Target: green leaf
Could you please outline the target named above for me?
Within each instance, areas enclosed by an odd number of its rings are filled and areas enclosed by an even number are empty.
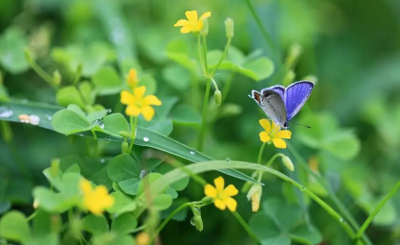
[[[101,111],[96,111],[88,114],[87,116],[87,120],[91,123],[93,123],[97,120],[99,120],[106,116],[108,112],[108,110],[99,110]]]
[[[89,179],[97,185],[103,185],[108,189],[106,190],[111,190],[112,185],[112,181],[109,177],[108,174],[107,167],[106,167],[101,170],[92,175],[93,176]]]
[[[189,72],[193,74],[197,74],[198,68],[198,64],[197,60],[193,59],[188,55],[190,50],[189,45],[185,41],[181,39],[177,39],[170,42],[167,46],[165,54],[170,59],[189,70]]]
[[[0,37],[0,62],[1,66],[5,68],[8,71],[13,74],[19,74],[29,69],[29,65],[25,58],[24,52],[24,48],[28,45],[28,41],[23,32],[20,28],[16,27],[10,27],[4,31],[4,33]]]
[[[99,235],[104,233],[108,233],[109,229],[108,223],[106,218],[102,215],[98,216],[92,215],[94,214],[89,214],[82,219],[82,229],[94,235]]]
[[[87,131],[94,127],[94,125],[91,125],[87,119],[87,118],[71,110],[65,109],[55,113],[52,118],[51,123],[55,131],[56,131],[63,134],[68,135],[80,132]]]
[[[95,101],[95,95],[93,92],[92,86],[90,82],[86,81],[82,81],[84,82],[79,83],[78,87],[81,94],[83,98],[86,103],[85,104],[89,105],[93,105],[93,104]]]
[[[123,214],[114,219],[111,225],[111,232],[115,232],[117,234],[122,235],[126,235],[133,232],[137,226],[137,221],[135,217],[131,214]]]
[[[184,91],[188,88],[190,84],[191,74],[185,69],[181,66],[176,64],[171,64],[173,65],[166,66],[162,71],[162,75],[167,84],[173,88],[180,91]]]
[[[138,86],[145,86],[146,89],[145,94],[146,95],[155,94],[157,90],[157,83],[152,75],[148,74],[144,74],[140,79]]]
[[[119,234],[111,233],[108,233],[104,234],[98,235],[93,238],[93,244],[96,245],[135,245],[136,243],[134,238],[128,235],[122,236],[117,235]]]
[[[153,206],[156,210],[160,211],[168,209],[172,204],[172,198],[170,195],[166,194],[161,194],[153,198]]]
[[[136,145],[153,148],[178,157],[194,162],[200,162],[212,160],[212,158],[187,146],[173,139],[139,126],[137,128],[137,136],[135,140]],[[14,112],[13,115],[7,118],[1,118],[1,120],[10,121],[20,123],[17,115],[23,114],[29,111],[41,118],[45,118],[53,114],[58,110],[62,109],[62,108],[45,104],[29,102],[30,103],[23,103],[15,101],[9,102],[0,102],[0,106],[5,106]],[[245,181],[256,182],[254,179],[243,173],[234,169],[224,169],[220,170],[217,170],[223,173]],[[42,120],[38,126],[51,130],[55,130],[49,121]],[[112,141],[121,142],[124,140],[119,137],[111,137],[108,135],[103,135],[99,133],[98,138],[106,138]],[[82,172],[84,172],[82,167],[81,166]]]
[[[104,132],[115,137],[123,137],[118,133],[122,131],[130,132],[130,128],[128,123],[124,116],[122,114],[118,113],[113,113],[115,114],[106,115],[108,116],[104,117],[103,122],[104,126],[103,131]]]
[[[166,218],[175,210],[180,206],[185,203],[189,201],[187,198],[178,198],[180,199],[176,199],[170,207],[162,212],[161,214],[161,218],[165,219]],[[186,219],[188,211],[188,209],[184,209],[176,213],[172,219],[178,221],[183,221]]]
[[[361,148],[360,142],[359,141],[352,132],[347,130],[343,130],[343,131],[338,132],[326,139],[325,140],[324,148],[327,150],[333,155],[343,160],[349,160],[353,158],[357,155]]]
[[[69,104],[67,107],[68,110],[71,110],[81,115],[86,117],[86,115],[84,111],[79,106],[75,104]]]
[[[180,104],[182,105],[178,105],[173,111],[172,114],[172,118],[174,122],[182,125],[192,126],[196,126],[200,125],[201,121],[201,115],[193,108],[187,105],[183,104]]]
[[[0,236],[6,239],[10,240],[24,243],[28,241],[31,237],[31,235],[28,223],[25,216],[21,212],[17,211],[12,211],[7,213],[1,218],[0,223]]]
[[[108,168],[108,174],[111,180],[118,183],[121,188],[125,193],[135,195],[137,189],[137,185],[140,180],[140,171],[139,164],[131,157],[127,154],[122,154],[113,158],[110,162]]]
[[[67,106],[70,104],[75,104],[82,108],[86,107],[85,106],[85,104],[82,99],[76,87],[72,86],[68,86],[61,88],[57,91],[56,98],[58,104],[62,106]]]
[[[75,173],[80,174],[80,169],[78,165],[79,164],[73,164],[65,170],[65,173]]]
[[[35,200],[37,200],[39,204],[39,207],[46,211],[51,212],[62,213],[79,203],[80,200],[78,196],[69,196],[64,193],[55,193],[47,188],[43,187],[36,187],[33,192],[33,197],[34,195]]]
[[[60,215],[56,214],[52,214],[39,209],[38,211],[37,209],[37,215],[34,217],[33,222],[33,233],[35,236],[38,235],[44,235],[50,233],[58,233],[60,228],[62,224]]]
[[[93,83],[95,84],[97,93],[101,95],[107,95],[116,94],[121,91],[122,85],[122,83],[116,71],[111,67],[104,67],[101,69],[96,73],[94,75],[92,79]]]
[[[272,74],[274,70],[274,65],[271,60],[265,57],[261,57],[257,59],[243,65],[243,68],[250,70],[254,73],[254,75],[253,79],[257,81],[260,81],[265,79],[272,75]]]
[[[109,213],[113,213],[118,216],[118,215],[122,215],[120,214],[131,212],[135,210],[137,205],[136,204],[131,198],[120,192],[116,191],[117,192],[113,192],[110,194],[114,199],[115,201],[113,206],[107,209],[107,210]]]
[[[177,191],[181,191],[185,189],[189,182],[190,178],[189,176],[187,177],[175,182],[172,184],[170,186]],[[174,169],[174,167],[170,165],[166,164],[165,164],[158,167],[157,172],[161,173],[163,174],[168,172]]]

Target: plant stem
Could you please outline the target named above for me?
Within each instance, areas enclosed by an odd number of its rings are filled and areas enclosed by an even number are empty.
[[[232,213],[239,222],[250,237],[256,244],[261,244],[257,238],[253,231],[243,219],[236,211],[232,212]]]
[[[263,152],[266,144],[265,141],[260,148],[257,160],[258,165],[259,164],[261,164]]]
[[[223,103],[226,99],[229,93],[232,83],[233,79],[235,76],[236,75],[235,72],[232,72],[228,79],[226,80],[225,85],[223,88],[222,95],[222,102],[220,103]]]
[[[93,136],[94,144],[94,155],[97,155],[98,151],[98,141],[96,133],[94,129],[91,130]]]
[[[201,51],[201,35],[198,35],[198,43],[197,47],[198,49],[198,53],[200,64],[202,71],[203,75],[204,75],[208,74],[206,73],[206,69],[204,65],[205,64],[204,62],[204,58]]]
[[[276,56],[277,59],[280,63],[280,59],[279,55],[276,55],[275,52],[276,49],[271,37],[270,36],[264,27],[260,18],[257,14],[255,10],[250,1],[251,0],[245,0],[250,11],[252,15],[255,20],[257,25],[261,32],[267,44],[271,49],[272,53]]]
[[[46,82],[55,90],[57,90],[57,86],[54,82],[53,77],[38,65],[33,59],[29,59],[28,62],[30,66],[37,74],[38,75]]]
[[[37,211],[35,211],[35,212],[30,215],[30,216],[26,218],[27,223],[28,222],[34,218],[37,214]]]
[[[357,244],[358,241],[362,235],[368,227],[375,217],[379,212],[384,205],[390,200],[400,187],[400,181],[397,182],[397,183],[392,189],[382,200],[374,209],[358,231],[356,235],[356,239],[354,244]]]
[[[212,76],[213,76],[219,67],[222,62],[225,58],[230,46],[232,38],[228,38],[223,54],[215,67],[210,74]]]
[[[346,220],[347,220],[357,231],[360,227],[356,220],[355,219],[348,210],[341,202],[336,196],[334,192],[327,182],[319,175],[314,172],[310,170],[306,162],[297,151],[292,144],[288,142],[288,148],[295,158],[305,171],[315,179],[329,194],[330,198],[342,214]],[[372,245],[372,243],[369,239],[364,233],[362,237],[365,244]]]
[[[135,119],[133,122],[133,118],[131,115],[130,119],[131,133],[129,148],[129,152],[131,152],[134,144],[134,141],[136,137],[136,129],[138,121],[138,117],[135,117]]]

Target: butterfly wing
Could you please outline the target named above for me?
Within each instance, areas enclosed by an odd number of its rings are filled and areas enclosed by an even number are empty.
[[[280,85],[275,85],[277,86],[273,86],[263,89],[262,91],[261,89],[261,94],[265,94],[263,93],[267,91],[270,90],[271,90],[275,92],[280,95],[281,98],[284,103],[285,101],[284,96],[286,88]]]
[[[283,126],[286,121],[286,115],[287,115],[284,103],[280,94],[272,90],[264,89],[262,94],[257,91],[253,90],[252,93],[252,97],[270,118],[278,125]]]
[[[287,114],[287,121],[291,120],[301,109],[304,105],[308,99],[314,87],[314,83],[307,81],[300,81],[290,85],[286,90],[285,93],[285,103]]]

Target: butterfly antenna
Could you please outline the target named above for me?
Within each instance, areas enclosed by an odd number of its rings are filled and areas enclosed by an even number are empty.
[[[301,126],[311,129],[311,127],[306,125],[300,124],[294,122],[290,123],[298,126]]]

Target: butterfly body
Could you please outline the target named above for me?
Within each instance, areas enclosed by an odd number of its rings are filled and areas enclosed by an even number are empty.
[[[314,86],[313,82],[305,81],[300,81],[292,84],[286,88],[280,85],[269,87],[264,89],[259,92],[253,89],[250,97],[254,99],[256,102],[264,111],[275,123],[281,127],[286,128],[288,127],[288,122],[299,112],[306,102],[311,94]]]

